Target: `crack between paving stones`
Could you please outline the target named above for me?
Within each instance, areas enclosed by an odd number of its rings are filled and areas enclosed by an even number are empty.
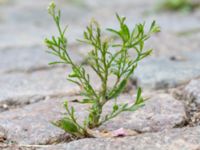
[[[9,150],[7,149],[12,150],[37,150],[37,148],[46,148],[50,146],[49,144],[49,146],[35,145],[25,145],[23,146],[22,144],[22,146],[14,144],[2,144],[1,146],[0,144],[0,149],[2,150],[6,149],[4,150]]]
[[[104,139],[109,138],[113,138],[111,139],[120,138],[133,137],[148,133],[157,133],[161,131],[149,132],[136,131],[139,133],[136,135],[123,136],[115,137],[102,137],[104,136],[100,137],[93,137],[87,138],[89,137],[85,138],[78,138],[70,136],[68,133],[64,133],[64,134],[57,136],[59,137],[53,137],[55,138],[51,139],[43,144],[41,145],[55,145],[65,143],[69,144],[71,142],[80,140],[85,139],[93,139],[106,138]]]
[[[80,138],[78,139],[73,137],[66,133],[63,134],[56,137],[53,137],[49,140],[43,143],[33,144],[18,144],[17,142],[13,141],[11,141],[7,140],[2,143],[0,143],[0,148],[11,148],[16,147],[20,149],[21,150],[23,150],[23,148],[28,148],[32,150],[36,150],[38,148],[47,148],[53,145],[55,145],[63,143],[69,143],[73,141],[80,140]],[[83,137],[82,139],[84,139]]]
[[[66,93],[61,93],[50,95],[33,95],[20,97],[8,99],[4,99],[1,103],[0,101],[0,113],[3,112],[18,108],[22,108],[32,104],[38,103],[42,101],[55,98],[56,99],[60,98],[61,99],[68,96],[72,97],[75,96],[80,95],[76,92],[72,93],[70,93],[64,94]],[[18,102],[19,99],[23,99],[23,101],[22,102]]]
[[[195,127],[200,125],[200,117],[197,117],[200,115],[200,106],[199,106],[195,103],[195,99],[189,99],[186,97],[185,97],[183,89],[184,89],[185,85],[183,85],[181,86],[180,87],[175,90],[177,91],[173,91],[172,95],[176,100],[181,101],[184,105],[185,106],[186,118],[180,123],[174,126],[174,128],[193,127]],[[198,116],[194,116],[197,115],[198,115]]]
[[[62,65],[56,66],[51,65],[47,66],[43,66],[34,68],[26,69],[14,69],[5,71],[1,73],[2,75],[11,74],[19,73],[28,74],[34,73],[40,71],[47,71],[57,69],[63,69],[67,68],[67,65]],[[82,62],[78,62],[81,64],[84,63],[84,59]],[[84,65],[87,66],[89,65]]]
[[[51,98],[62,98],[67,96],[71,97],[76,96],[80,96],[80,92],[82,92],[78,90],[70,93],[60,93],[48,95],[35,95],[25,96],[13,98],[5,99],[1,102],[0,103],[0,112],[6,111],[17,108],[22,108],[28,105],[29,105],[43,101]],[[130,94],[131,91],[137,87],[137,81],[133,80],[130,80],[130,82],[127,86],[123,94]],[[70,101],[73,102],[75,103],[79,101],[76,99]],[[18,102],[19,99],[23,99],[23,101],[22,102]]]
[[[56,66],[43,66],[35,68],[27,69],[14,69],[6,71],[3,73],[1,74],[12,74],[17,73],[30,74],[38,71],[42,71],[51,70],[59,68],[65,68],[65,67],[61,65],[58,67],[59,66],[54,67]]]

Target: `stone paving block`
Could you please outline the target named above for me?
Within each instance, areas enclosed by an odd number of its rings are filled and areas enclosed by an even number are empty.
[[[194,80],[196,79],[194,79],[187,85],[186,86],[183,90],[182,92],[184,97],[190,102],[192,102],[196,104],[198,106],[200,106],[200,80],[198,79]]]
[[[177,13],[173,15],[170,13],[155,13],[155,15],[151,15],[147,18],[147,22],[149,20],[156,20],[159,25],[160,25],[163,32],[172,32],[176,33],[179,32],[196,28],[199,28],[199,23],[200,23],[199,19],[191,14],[187,15],[177,14],[179,13]]]
[[[13,1],[9,0],[11,2],[6,5],[0,6],[0,23],[1,21],[0,30],[1,35],[0,39],[1,41],[0,48],[14,47],[18,46],[19,47],[27,46],[25,47],[37,46],[43,44],[44,37],[47,37],[53,33],[56,34],[57,32],[56,27],[52,19],[48,14],[47,9],[48,6],[51,1],[49,0],[45,0],[40,3],[39,4],[31,1],[30,2],[23,0],[17,0]],[[89,12],[89,10],[78,6],[74,6],[74,4],[69,4],[64,1],[57,1],[58,6],[62,8],[62,23],[70,26],[69,30],[74,30],[67,34],[69,38],[69,43],[76,41],[77,35],[77,31],[79,35],[83,34],[79,30],[81,24],[78,20]]]
[[[167,94],[158,94],[154,93],[154,95],[150,96],[149,95],[150,99],[146,101],[145,106],[134,112],[125,112],[121,114],[117,117],[101,126],[100,129],[114,130],[118,129],[122,127],[126,129],[130,129],[139,131],[144,132],[154,132],[163,130],[168,128],[172,128],[178,124],[180,124],[185,121],[186,117],[184,105],[179,101],[175,99],[171,96]],[[120,98],[120,102],[123,102],[129,100],[129,102],[134,101],[134,98],[127,97],[124,97]],[[105,109],[109,108],[109,105],[111,109],[112,108],[112,104],[108,104],[108,105]],[[149,96],[144,96],[147,97]]]
[[[33,103],[42,100],[47,99],[50,97],[58,97],[72,95],[80,93],[80,88],[75,84],[67,80],[67,75],[72,72],[69,66],[66,67],[60,68],[55,68],[44,70],[40,70],[28,73],[14,72],[16,73],[5,74],[1,75],[0,80],[0,104],[17,105]],[[90,76],[91,84],[92,85],[94,89],[98,89],[102,86],[100,80],[91,68],[87,66],[84,66],[84,67],[86,71]],[[113,85],[113,77],[111,77],[108,82],[108,86],[109,86]]]
[[[14,141],[18,143],[19,144],[43,144],[48,143],[54,139],[57,138],[63,134],[63,131],[58,128],[54,127],[50,122],[60,117],[64,111],[62,104],[63,101],[59,99],[50,99],[52,100],[45,101],[27,106],[22,109],[18,109],[5,112],[0,114],[0,123],[4,129],[5,128],[8,132],[7,135],[7,139],[10,141]]]
[[[154,10],[155,5],[155,1],[132,1],[128,0],[126,2],[119,0],[114,3],[110,2],[92,1],[84,1],[84,7],[78,6],[77,4],[68,2],[57,2],[62,9],[63,13],[63,24],[68,24],[70,32],[67,34],[69,38],[69,42],[75,42],[75,39],[82,35],[82,31],[88,23],[90,19],[94,17],[102,23],[103,27],[118,27],[118,25],[114,15],[116,11],[123,15],[127,16],[129,25],[133,25],[139,22],[146,20],[148,25],[152,20],[156,20],[161,27],[162,31],[171,32],[176,32],[188,30],[198,27],[200,21],[194,16],[190,15],[170,14],[162,13],[157,16],[157,13],[153,13],[149,16],[145,16],[141,14],[146,10],[150,11]],[[9,5],[2,6],[1,11],[2,17],[2,24],[0,27],[1,34],[5,36],[1,37],[2,44],[0,47],[5,47],[10,45],[14,46],[16,45],[20,46],[27,45],[36,45],[41,44],[41,42],[45,36],[49,35],[51,31],[55,32],[55,26],[51,19],[48,15],[46,9],[50,1],[46,0],[39,4],[31,2],[17,0]],[[17,26],[13,28],[13,24],[17,24]],[[26,31],[23,30],[26,29]]]
[[[0,125],[3,129],[7,131],[7,140],[22,145],[35,144],[50,144],[56,142],[62,142],[62,137],[68,137],[68,133],[64,136],[64,131],[58,128],[51,124],[52,121],[55,121],[60,119],[66,113],[63,104],[65,100],[71,101],[77,98],[78,97],[64,97],[62,98],[54,98],[46,100],[40,102],[25,106],[26,107],[11,110],[0,113]],[[82,120],[86,114],[86,110],[87,106],[86,105],[82,105],[75,103],[70,103],[70,105],[72,105],[77,108],[78,112],[76,112],[76,115]]]
[[[198,126],[199,127],[190,128],[174,129],[156,133],[148,133],[133,137],[115,138],[105,138],[89,139],[85,139],[72,142],[64,144],[60,144],[55,146],[51,146],[48,148],[42,148],[38,150],[53,150],[57,149],[62,150],[114,150],[120,150],[124,149],[129,150],[178,150],[198,150],[200,147],[200,127]]]
[[[86,21],[88,21],[91,17],[92,16],[101,23],[100,24],[101,26],[105,28],[106,27],[110,27],[118,29],[119,27],[118,23],[114,15],[115,9],[119,14],[125,16],[126,16],[127,20],[126,21],[128,25],[131,29],[133,28],[135,24],[145,22],[146,26],[146,28],[149,27],[154,19],[161,28],[161,32],[166,34],[171,33],[179,35],[179,33],[185,32],[188,31],[197,30],[198,33],[199,31],[199,25],[200,23],[199,18],[191,14],[187,15],[176,14],[176,13],[172,15],[171,13],[151,13],[154,9],[149,10],[149,8],[146,8],[146,13],[149,15],[144,15],[145,11],[145,7],[141,11],[140,9],[136,7],[136,11],[128,8],[132,5],[125,5],[127,6],[120,7],[120,11],[116,10],[117,8],[110,9],[102,8],[104,11],[102,14],[101,11],[97,9],[93,14],[86,16],[87,19],[85,19],[81,22],[84,22],[84,25]]]
[[[1,67],[0,73],[4,73],[23,72],[33,72],[39,70],[45,69],[49,69],[52,67],[58,67],[62,65],[49,65],[47,64],[54,61],[58,61],[58,58],[54,57],[56,56],[51,55],[46,52],[47,48],[36,47],[28,48],[22,48],[18,47],[20,48],[8,49],[4,49],[0,50],[0,69]],[[70,48],[69,53],[75,63],[79,64],[85,59],[77,52],[77,48],[74,46]]]
[[[60,69],[57,69],[38,71],[31,73],[18,73],[3,75],[1,75],[0,82],[0,103],[3,104],[3,103],[7,104],[11,103],[11,105],[19,104],[24,104],[29,103],[36,102],[42,99],[42,100],[49,97],[54,96],[59,96],[71,94],[77,92],[79,88],[73,84],[69,83],[66,79],[66,75],[70,72],[70,68],[64,68]]]
[[[8,139],[16,142],[19,144],[40,144],[51,143],[51,141],[63,135],[63,131],[51,125],[50,121],[58,120],[64,115],[65,111],[63,107],[63,101],[66,100],[72,101],[78,97],[67,97],[65,98],[57,98],[46,100],[30,105],[24,107],[20,109],[15,109],[8,111],[0,113],[0,125],[8,131],[7,135]],[[169,95],[160,95],[158,94],[151,98],[146,102],[146,105],[135,112],[126,112],[121,114],[114,119],[101,126],[100,129],[107,130],[114,130],[123,127],[127,129],[138,130],[143,132],[147,132],[160,131],[166,129],[173,128],[176,124],[180,124],[184,121],[185,113],[184,107],[182,103],[174,99]],[[76,111],[76,115],[81,123],[88,113],[87,111],[88,105],[85,105],[72,102],[69,102],[69,106],[74,106]],[[120,97],[120,102],[129,101],[129,102],[134,101],[133,97],[125,95]],[[112,108],[111,104],[115,101],[113,101],[105,106],[105,112],[109,112]]]
[[[178,60],[176,61],[164,58],[151,58],[147,59],[140,63],[137,69],[136,70],[135,76],[138,80],[138,86],[140,86],[144,88],[155,89],[159,89],[176,87],[189,81],[194,78],[196,78],[200,76],[200,70],[199,65],[200,67],[200,60],[199,62],[200,57],[200,53],[198,52],[188,52],[183,55],[183,60]]]
[[[170,59],[176,59],[179,61],[184,61],[189,56],[187,56],[188,54],[191,56],[193,55],[188,53],[195,53],[194,54],[194,55],[199,52],[200,43],[199,42],[200,38],[200,34],[192,34],[189,36],[178,36],[175,34],[162,31],[161,32],[151,37],[146,43],[146,49],[153,48],[153,52],[152,55],[148,58],[152,57]]]

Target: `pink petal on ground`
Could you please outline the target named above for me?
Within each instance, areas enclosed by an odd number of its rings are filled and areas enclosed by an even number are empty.
[[[112,132],[112,134],[114,137],[127,136],[127,135],[126,131],[122,128],[115,130]]]

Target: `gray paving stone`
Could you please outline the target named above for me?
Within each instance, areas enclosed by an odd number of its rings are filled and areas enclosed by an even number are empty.
[[[25,105],[28,104],[33,103],[50,98],[51,97],[58,97],[72,95],[79,93],[80,93],[80,88],[76,85],[74,83],[70,82],[66,79],[67,75],[72,72],[71,71],[70,67],[65,67],[61,68],[54,68],[46,70],[40,70],[28,73],[17,72],[8,74],[3,74],[0,79],[0,106],[5,104],[11,106]],[[95,89],[99,89],[101,85],[100,79],[96,76],[96,75],[90,68],[86,66],[85,68],[87,73],[90,74],[91,84]],[[110,81],[109,79],[108,85],[113,84],[112,78]]]
[[[138,80],[138,85],[145,88],[154,89],[172,88],[185,83],[191,80],[192,79],[200,76],[200,69],[199,67],[200,63],[199,52],[188,52],[183,54],[182,56],[183,60],[171,60],[168,58],[161,58],[163,57],[157,58],[151,58],[147,59],[140,63],[139,67],[137,68],[136,73],[135,75]]]
[[[66,97],[62,98],[54,98],[42,101],[25,107],[20,109],[15,109],[8,111],[0,113],[0,125],[8,132],[7,134],[8,140],[14,141],[20,144],[41,144],[50,143],[56,139],[63,135],[63,131],[51,125],[50,121],[58,120],[64,115],[65,111],[63,107],[63,101],[67,100],[71,101],[78,98],[76,97]],[[184,107],[182,103],[174,99],[168,95],[160,95],[158,94],[147,101],[145,106],[134,112],[123,113],[111,121],[101,127],[100,129],[109,130],[114,130],[122,127],[133,130],[135,129],[146,132],[159,131],[166,129],[173,128],[177,124],[179,124],[184,121],[185,113]],[[79,104],[77,103],[69,102],[69,105],[74,107],[76,111],[76,116],[81,123],[88,113],[87,111],[88,105]],[[129,102],[134,101],[133,97],[128,96],[124,95],[125,96],[121,96],[119,100],[120,102],[129,101]],[[105,112],[109,112],[112,107],[111,103],[105,106]]]
[[[27,48],[38,47],[41,49],[47,48],[44,45],[44,39],[52,37],[52,35],[57,35],[57,31],[56,27],[50,17],[46,14],[49,18],[48,22],[48,26],[46,25],[41,26],[37,26],[32,22],[29,23],[31,24],[21,24],[17,22],[15,23],[6,23],[1,25],[0,27],[0,31],[2,36],[0,38],[1,41],[0,46],[0,50],[3,49],[8,49]],[[71,23],[64,20],[63,23],[65,25],[69,25],[68,31],[66,32],[66,36],[68,40],[68,42],[70,46],[74,46],[76,44],[80,44],[76,41],[82,37],[83,30],[83,26],[81,27],[77,22]],[[17,24],[17,26],[13,26],[13,24]],[[27,29],[26,30],[26,31],[23,30]],[[75,25],[73,24],[76,23]]]
[[[31,103],[39,101],[49,97],[50,96],[59,96],[66,95],[72,93],[76,93],[78,89],[75,85],[68,82],[65,78],[66,74],[70,71],[68,68],[62,69],[56,69],[40,71],[37,71],[33,73],[18,73],[12,74],[2,75],[0,79],[0,103],[3,104],[5,103],[10,105]]]
[[[189,36],[177,36],[177,34],[164,32],[161,32],[151,37],[146,43],[146,49],[153,48],[153,52],[151,56],[149,57],[162,58],[170,59],[172,58],[176,59],[176,57],[178,61],[183,61],[187,59],[189,53],[190,57],[194,51],[194,56],[198,51],[199,53],[200,42],[199,44],[200,34],[192,34]]]
[[[82,22],[84,22],[90,19],[91,17],[92,16],[97,19],[104,28],[109,27],[117,28],[119,27],[118,23],[115,18],[114,13],[115,12],[117,11],[120,15],[126,16],[127,20],[127,24],[132,28],[135,24],[145,22],[145,23],[148,28],[154,19],[161,28],[161,31],[167,34],[168,33],[178,33],[196,29],[199,29],[199,23],[200,23],[199,19],[191,14],[187,15],[183,15],[174,13],[164,13],[150,12],[154,10],[153,7],[150,11],[147,7],[146,12],[149,15],[144,15],[145,10],[141,10],[136,7],[135,9],[137,10],[131,9],[129,9],[129,6],[131,7],[131,5],[130,5],[128,6],[120,7],[121,9],[114,11],[114,10],[118,8],[109,9],[103,8],[104,12],[102,14],[101,11],[97,9],[95,13],[87,16],[86,17]]]
[[[68,29],[71,31],[68,35],[70,41],[74,42],[76,38],[82,34],[82,30],[93,16],[103,24],[103,27],[116,27],[118,26],[114,16],[115,12],[127,16],[129,24],[133,25],[140,22],[146,21],[148,25],[153,19],[157,20],[161,27],[163,31],[169,32],[170,31],[176,32],[198,27],[199,23],[198,19],[189,14],[188,16],[177,14],[162,14],[157,15],[157,13],[153,14],[150,16],[144,17],[141,12],[144,12],[145,9],[149,10],[149,8],[154,9],[155,1],[132,1],[128,0],[126,2],[119,0],[114,3],[110,2],[93,1],[89,1],[83,2],[90,8],[81,7],[69,2],[57,2],[62,9],[63,13],[63,24],[68,24],[70,28]],[[48,6],[49,0],[46,0],[39,4],[31,2],[17,0],[11,4],[7,6],[3,6],[1,10],[1,14],[3,14],[2,23],[0,27],[0,31],[5,36],[1,36],[1,39],[3,47],[10,45],[36,45],[41,44],[41,42],[45,36],[49,35],[51,31],[55,31],[53,22],[47,13],[46,8]],[[13,24],[17,24],[17,26],[13,28]],[[178,20],[175,18],[180,18]],[[26,28],[26,32],[24,31]],[[73,34],[70,33],[73,32]]]
[[[187,84],[185,88],[184,88],[182,92],[184,96],[189,102],[193,102],[194,103],[198,106],[200,106],[200,80],[198,79],[195,80],[194,78],[188,85]]]
[[[60,144],[55,146],[51,146],[48,148],[42,148],[39,150],[52,150],[56,149],[63,150],[78,150],[76,149],[83,150],[114,150],[112,149],[119,150],[125,149],[128,150],[181,150],[198,150],[200,147],[200,127],[198,126],[199,127],[190,128],[174,129],[156,133],[148,133],[137,136],[120,138],[105,138],[89,139],[85,139],[72,142],[64,144]]]
[[[0,12],[1,23],[0,28],[1,36],[0,40],[1,40],[0,48],[14,47],[19,46],[20,47],[26,46],[28,47],[42,44],[45,37],[52,34],[51,31],[54,33],[58,33],[55,30],[55,26],[52,18],[48,15],[47,10],[48,5],[52,1],[48,0],[45,0],[40,3],[31,2],[15,0],[11,4],[7,5],[0,6],[1,7]],[[61,7],[66,6],[62,9],[63,13],[62,17],[63,16],[62,20],[63,24],[68,25],[73,28],[73,33],[68,34],[69,40],[74,42],[76,39],[73,35],[77,35],[77,32],[80,25],[80,21],[77,23],[81,16],[87,15],[89,12],[89,10],[70,4],[64,1],[56,3]]]
[[[178,32],[188,30],[188,29],[199,28],[199,26],[198,24],[200,23],[199,19],[195,17],[191,14],[185,15],[181,14],[163,13],[155,13],[155,15],[152,14],[152,15],[147,18],[147,22],[149,20],[156,20],[159,25],[160,25],[163,32],[165,31],[168,32]]]
[[[0,63],[0,69],[1,67],[0,73],[5,73],[24,72],[31,72],[44,69],[49,69],[52,67],[57,67],[59,66],[52,65],[48,65],[49,62],[52,62],[58,60],[56,57],[51,55],[45,52],[47,51],[44,50],[48,50],[47,48],[35,47],[27,48],[21,47],[17,48],[11,48],[1,49],[0,52],[0,58],[1,56]],[[72,46],[69,51],[70,56],[71,56],[75,63],[80,64],[84,59],[77,51],[77,47],[73,46]]]
[[[20,26],[23,23],[27,25],[30,24],[37,26],[46,25],[48,25],[49,21],[49,17],[47,11],[48,6],[51,1],[52,0],[43,0],[42,2],[38,3],[32,1],[20,0],[8,0],[7,5],[0,6],[1,7],[1,11],[3,15],[3,19],[4,23],[19,23]],[[62,11],[64,12],[63,15],[66,16],[67,16],[67,20],[71,22],[72,21],[77,21],[79,18],[80,20],[81,15],[87,14],[87,12],[88,10],[84,8],[86,7],[80,7],[76,5],[75,4],[75,3],[67,1],[56,1],[56,5],[57,3],[58,7],[63,8]]]
[[[126,129],[130,129],[139,131],[144,132],[154,132],[164,130],[162,129],[172,128],[178,124],[180,124],[185,121],[186,117],[184,105],[179,101],[178,101],[171,96],[166,94],[158,94],[154,93],[150,98],[150,99],[146,101],[145,106],[134,112],[133,113],[129,112],[125,112],[121,114],[117,117],[101,126],[100,128],[103,129],[110,130],[114,130],[118,129],[122,127]],[[119,99],[122,102],[129,100],[129,102],[133,101],[135,99],[132,97],[123,97]],[[112,108],[112,104],[108,105],[105,109]]]
[[[0,114],[0,124],[6,129],[8,129],[8,133],[7,138],[10,141],[14,141],[18,143],[19,144],[42,144],[49,143],[63,134],[63,131],[53,126],[53,125],[49,122],[59,118],[61,115],[63,110],[62,107],[62,100],[58,99],[52,99],[48,101],[42,101],[42,102],[30,105],[22,109],[19,109],[13,110],[3,113]]]

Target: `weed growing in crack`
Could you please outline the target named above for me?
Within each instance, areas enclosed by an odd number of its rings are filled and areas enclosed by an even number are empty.
[[[67,47],[68,43],[65,34],[67,27],[62,30],[61,23],[61,11],[56,9],[56,5],[52,2],[48,9],[49,14],[51,15],[55,23],[59,33],[59,37],[52,36],[52,39],[45,39],[45,42],[49,49],[49,52],[59,58],[59,61],[49,63],[52,64],[59,64],[61,63],[69,65],[72,69],[71,75],[70,73],[67,79],[80,87],[83,98],[79,103],[90,105],[89,110],[89,115],[84,120],[83,124],[78,123],[74,107],[69,107],[67,100],[64,104],[67,114],[67,115],[53,124],[57,126],[76,137],[88,137],[93,136],[88,131],[99,126],[123,112],[128,111],[135,111],[139,108],[144,105],[144,101],[141,88],[138,89],[135,102],[132,104],[125,103],[121,104],[114,103],[111,113],[102,116],[102,111],[105,104],[109,101],[117,98],[123,91],[130,77],[134,72],[139,62],[151,54],[152,49],[144,50],[144,43],[152,34],[161,31],[154,20],[146,33],[144,30],[145,24],[137,24],[131,31],[125,23],[126,17],[120,17],[117,13],[116,15],[120,28],[117,30],[109,28],[107,30],[118,37],[121,42],[117,43],[112,42],[112,40],[103,37],[99,24],[93,19],[89,25],[83,33],[84,37],[80,42],[91,46],[92,48],[88,55],[88,63],[95,72],[101,81],[101,89],[97,90],[91,85],[90,76],[86,71],[83,65],[76,65],[69,55]],[[116,77],[116,81],[112,87],[108,87],[108,79],[111,75]],[[132,58],[128,52],[135,50],[136,57]]]

